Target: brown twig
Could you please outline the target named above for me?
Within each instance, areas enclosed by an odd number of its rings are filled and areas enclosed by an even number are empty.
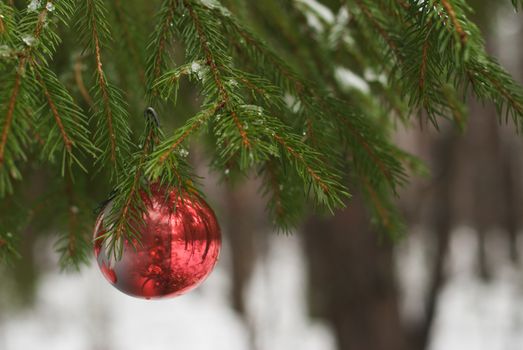
[[[22,77],[20,72],[25,65],[25,60],[26,59],[22,58],[19,63],[18,68],[16,74],[14,87],[10,97],[6,116],[2,133],[0,140],[0,166],[2,165],[4,160],[5,154],[5,150],[8,136],[13,119],[16,102],[20,87]]]
[[[82,57],[80,56],[79,55],[75,61],[73,68],[75,81],[80,93],[82,96],[85,102],[91,107],[95,106],[94,105],[93,101],[87,89],[84,84],[82,71],[83,71]]]
[[[144,162],[150,151],[150,147],[151,141],[154,136],[154,131],[151,129],[147,136],[145,141],[143,150],[138,164],[136,170],[131,188],[126,200],[115,231],[115,236],[117,240],[121,237],[122,232],[124,228],[124,223],[127,222],[127,217],[131,209],[132,211],[131,205],[133,197],[137,191],[141,175],[142,175],[142,167]],[[179,180],[179,176],[177,172],[176,172],[178,178]]]
[[[4,33],[6,31],[5,27],[6,28],[3,20],[1,16],[0,18],[0,33]]]
[[[516,111],[521,115],[523,115],[523,105],[513,97],[507,89],[500,82],[490,75],[485,71],[483,71],[483,72],[488,79],[496,88],[511,104]]]
[[[316,181],[323,191],[324,193],[328,193],[329,191],[328,187],[321,178],[308,164],[299,153],[294,150],[293,148],[288,145],[282,137],[277,134],[276,134],[272,137],[279,143],[295,158],[299,160],[300,162],[304,163],[306,170],[312,178]]]
[[[449,16],[459,36],[462,43],[463,44],[465,44],[467,40],[467,35],[460,24],[455,11],[454,9],[448,0],[441,0],[441,4],[445,9]]]
[[[365,187],[370,196],[370,198],[376,209],[379,216],[380,217],[384,227],[388,229],[390,232],[390,222],[389,215],[379,199],[377,194],[376,192],[371,185],[367,177],[363,177],[362,179]]]
[[[426,35],[425,41],[422,50],[421,63],[420,70],[420,74],[419,87],[420,91],[423,91],[424,85],[425,84],[426,66],[428,57],[429,39],[428,41],[429,37],[430,32]]]
[[[394,52],[396,57],[401,61],[401,56],[399,52],[398,48],[396,44],[390,37],[384,28],[380,24],[372,14],[371,12],[364,4],[361,0],[355,0],[356,5],[358,6],[367,18],[375,28],[383,39],[384,39],[387,44]]]
[[[392,177],[390,173],[374,153],[364,138],[338,113],[335,114],[344,122],[354,136],[378,166],[380,170],[392,184]],[[310,98],[310,96],[302,96],[307,90],[302,82],[289,71],[282,63],[275,59],[274,59],[270,53],[268,56],[271,60],[273,64],[277,66],[281,73],[290,81],[294,84],[298,95],[302,99]],[[260,52],[265,52],[264,48],[259,45],[259,43],[246,32],[240,30],[239,32],[243,39]],[[313,92],[313,96],[326,110],[330,110],[330,107],[325,104],[320,96]]]
[[[116,162],[116,142],[113,124],[113,114],[110,104],[109,93],[107,84],[102,66],[101,51],[101,47],[96,24],[96,21],[92,20],[92,36],[94,44],[95,50],[96,69],[98,77],[98,82],[100,86],[104,108],[107,118],[107,124],[109,135],[110,144],[111,160],[113,163]],[[87,6],[90,7],[90,11],[93,12],[93,4],[92,0],[89,0]]]
[[[154,74],[151,84],[160,76],[161,72],[161,68],[163,57],[163,53],[165,49],[165,44],[167,40],[167,34],[174,17],[174,11],[173,6],[170,5],[167,19],[163,23],[161,32],[160,39],[156,53],[156,58],[154,62],[154,68],[155,66]],[[157,94],[156,88],[154,89],[152,94]]]
[[[145,85],[145,78],[144,71],[141,64],[135,42],[131,37],[129,27],[124,15],[122,7],[121,0],[114,0],[115,11],[116,13],[116,18],[120,23],[123,32],[123,36],[127,46],[128,47],[139,74],[140,80]]]
[[[201,46],[205,54],[207,63],[211,70],[215,82],[218,88],[220,94],[227,107],[230,103],[230,97],[221,80],[220,73],[211,51],[209,47],[207,39],[198,17],[198,16],[189,2],[185,0],[184,3],[185,7],[187,8],[196,28]],[[249,148],[251,145],[247,133],[241,124],[238,116],[236,112],[233,108],[229,108],[230,112],[235,124],[239,131],[244,145]]]
[[[5,159],[5,151],[9,132],[12,125],[16,103],[19,92],[22,79],[22,72],[24,71],[27,57],[29,57],[33,46],[27,46],[21,55],[18,67],[17,67],[14,86],[9,100],[7,112],[0,140],[0,166],[2,166]],[[45,8],[39,13],[38,19],[34,33],[34,38],[39,39],[47,14],[47,8]]]
[[[206,113],[196,122],[177,139],[167,150],[163,152],[159,159],[159,164],[163,164],[169,155],[193,132],[203,124],[204,120],[215,114],[219,110],[226,104],[223,101],[214,108]]]
[[[49,92],[47,87],[41,76],[37,73],[35,68],[36,78],[41,85],[45,96],[52,113],[54,117],[65,145],[66,148],[69,153],[72,151],[72,142],[67,134],[62,121],[52,97]],[[32,59],[31,64],[34,67],[36,64]]]

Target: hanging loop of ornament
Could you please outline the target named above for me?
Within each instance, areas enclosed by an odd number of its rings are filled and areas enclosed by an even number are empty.
[[[149,107],[144,110],[144,117],[146,121],[145,132],[145,137],[142,144],[143,150],[146,154],[150,153],[159,142],[161,135],[160,123],[159,119],[158,114],[152,107]]]
[[[147,121],[153,120],[155,124],[155,125],[158,129],[160,126],[159,118],[157,112],[151,107],[147,107],[144,112],[144,117],[146,120]]]

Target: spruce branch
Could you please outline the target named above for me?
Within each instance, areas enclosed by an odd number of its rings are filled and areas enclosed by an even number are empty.
[[[231,101],[230,94],[227,90],[220,71],[218,65],[216,57],[209,45],[209,36],[205,31],[200,20],[199,12],[194,8],[190,1],[184,0],[184,5],[187,9],[195,27],[200,45],[206,60],[206,64],[209,66],[215,83],[219,92],[220,97],[229,111],[241,136],[243,145],[248,149],[252,146],[246,131],[240,122],[237,112],[235,111]],[[204,13],[202,10],[200,13]]]
[[[398,49],[397,45],[390,36],[388,32],[380,22],[379,20],[372,12],[363,0],[355,0],[356,5],[357,5],[366,18],[368,20],[388,46],[398,60],[401,61],[401,55]]]
[[[78,30],[87,46],[94,55],[95,65],[95,78],[96,82],[92,88],[95,104],[95,109],[92,117],[97,124],[97,128],[94,138],[96,146],[102,150],[101,156],[97,161],[102,166],[111,165],[111,174],[116,175],[123,170],[123,160],[130,152],[130,131],[128,123],[128,115],[121,91],[108,81],[103,67],[102,54],[102,47],[105,41],[111,40],[109,25],[107,21],[107,11],[102,0],[88,0],[81,2],[77,9]]]
[[[24,11],[19,30],[13,36],[12,41],[22,38],[26,45],[17,55],[17,62],[8,64],[7,68],[15,66],[14,73],[11,77],[7,78],[0,95],[7,98],[0,101],[0,121],[1,125],[0,142],[0,198],[12,190],[11,178],[20,179],[21,175],[15,164],[16,159],[25,157],[24,149],[28,142],[28,138],[24,136],[30,118],[20,105],[20,99],[34,106],[33,96],[25,90],[32,90],[30,82],[23,87],[27,61],[35,55],[43,60],[44,56],[35,51],[50,52],[50,48],[40,43],[41,36],[47,34],[51,29],[44,30],[44,26],[48,13],[48,8],[43,8],[37,15]],[[7,20],[15,13],[6,10]],[[52,38],[49,45],[54,46]]]
[[[390,133],[398,116],[405,123],[408,115],[427,115],[436,127],[440,118],[451,118],[462,128],[466,122],[466,97],[472,92],[479,100],[495,103],[500,117],[511,118],[521,131],[523,127],[523,92],[513,78],[486,52],[478,27],[468,18],[471,11],[466,0],[386,1],[359,0],[342,2],[338,13],[328,19],[307,2],[252,2],[226,1],[239,11],[234,15],[218,1],[164,0],[155,4],[140,3],[139,10],[156,11],[156,24],[145,49],[146,65],[141,64],[142,36],[153,26],[143,18],[131,18],[132,8],[120,0],[108,4],[101,0],[34,1],[25,9],[0,2],[0,172],[0,197],[12,189],[27,167],[23,163],[37,154],[45,159],[44,171],[60,161],[65,180],[53,177],[46,204],[58,200],[63,215],[45,228],[65,223],[56,244],[63,264],[75,267],[84,262],[89,241],[84,229],[89,221],[85,212],[86,190],[76,185],[86,179],[86,173],[75,173],[76,167],[91,169],[86,158],[100,151],[98,165],[112,168],[111,184],[115,190],[103,214],[105,232],[101,238],[116,258],[122,253],[124,240],[138,245],[148,189],[154,184],[175,187],[181,196],[195,194],[198,187],[188,158],[190,141],[205,135],[213,168],[226,179],[256,173],[263,179],[260,191],[267,199],[267,208],[279,227],[288,231],[304,216],[309,201],[331,211],[343,205],[349,196],[347,186],[361,193],[375,220],[393,237],[400,236],[403,224],[394,202],[397,190],[406,180],[406,169],[413,168],[413,159],[393,145]],[[202,103],[195,114],[193,103],[179,104],[176,111],[181,126],[164,138],[159,128],[148,119],[138,147],[131,145],[130,125],[136,125],[133,110],[140,109],[142,85],[149,103],[160,108],[166,99],[173,98],[176,105],[181,80],[186,77],[199,91]],[[88,54],[73,55],[73,65],[63,64],[62,58],[72,57],[68,51],[71,34],[56,27],[67,24],[71,14],[76,12],[78,32]],[[0,221],[0,259],[16,256],[16,232],[21,229],[18,223]],[[76,101],[83,100],[91,109],[91,124]],[[0,202],[2,214],[13,203],[11,195]],[[94,79],[83,82],[83,61]],[[35,212],[25,221],[40,220],[45,214]],[[54,55],[63,38],[67,39],[60,55]],[[340,71],[356,79],[347,83]],[[520,0],[511,0],[517,10],[523,5]],[[174,49],[185,49],[174,61]],[[192,88],[181,93],[194,97]],[[25,215],[34,206],[25,206]],[[193,115],[185,121],[179,116]],[[91,132],[96,146],[89,140]]]
[[[12,266],[21,256],[17,248],[20,238],[20,237],[17,233],[27,224],[28,218],[23,206],[16,202],[16,201],[12,196],[3,199],[0,203],[0,212],[4,213],[5,216],[0,221],[0,263],[5,263]]]
[[[29,64],[46,102],[38,111],[36,120],[39,125],[37,129],[39,133],[45,135],[45,141],[42,146],[42,153],[48,160],[53,160],[57,152],[62,154],[59,158],[63,159],[62,166],[62,177],[66,169],[70,169],[72,163],[75,163],[85,171],[86,171],[79,158],[87,155],[94,156],[97,150],[88,138],[89,134],[87,127],[87,118],[75,103],[72,97],[61,83],[53,72],[44,67],[40,67],[32,60]],[[55,122],[51,128],[48,127],[48,119],[54,119]]]
[[[471,86],[474,93],[478,98],[484,101],[491,101],[495,104],[499,117],[505,116],[505,123],[511,117],[519,132],[523,131],[523,89],[494,59],[477,57],[469,61],[466,66],[467,80],[468,86]]]
[[[144,166],[146,177],[155,182],[168,183],[182,189],[193,191],[191,178],[192,174],[185,159],[188,150],[180,148],[183,143],[187,141],[188,137],[196,132],[225,105],[222,103],[218,103],[203,107],[201,111],[191,118],[170,137],[160,142],[151,153]]]
[[[151,101],[158,93],[154,85],[157,79],[164,74],[166,68],[172,61],[169,53],[171,48],[170,42],[172,42],[175,31],[175,27],[173,23],[178,4],[178,0],[164,0],[161,6],[158,16],[157,24],[150,40],[150,42],[146,49],[152,53],[148,56],[146,73],[147,81],[147,90],[148,100]]]
[[[364,11],[363,17],[368,18],[370,25],[379,37],[384,27],[395,37],[401,61],[389,72],[391,82],[399,87],[402,95],[406,96],[410,108],[414,111],[423,107],[432,123],[437,127],[438,117],[452,117],[461,128],[464,124],[466,111],[464,100],[470,86],[476,96],[485,101],[490,99],[499,109],[509,113],[518,125],[518,98],[520,87],[486,54],[479,30],[466,16],[470,9],[465,1],[457,0],[447,0],[410,4],[406,7],[397,2],[391,4],[397,8],[388,10],[374,6],[374,12]],[[387,15],[388,11],[399,11],[402,15],[402,20]],[[485,88],[479,86],[480,82],[487,83],[500,93],[493,91],[487,92]],[[361,4],[365,0],[358,0],[357,4]],[[504,84],[500,84],[497,80],[502,80]],[[491,76],[480,76],[488,73]]]
[[[70,175],[66,173],[65,181],[66,212],[68,216],[64,219],[66,226],[58,238],[54,245],[55,249],[60,255],[59,264],[63,270],[72,269],[78,271],[81,266],[88,263],[90,250],[91,246],[90,239],[87,234],[91,229],[85,224],[89,221],[84,217],[88,210],[83,206],[81,206],[75,192],[72,179]]]
[[[16,250],[15,245],[15,236],[10,232],[4,232],[3,229],[0,233],[0,262],[8,264],[13,264],[15,259],[19,259],[21,257],[20,253]]]
[[[116,20],[118,24],[116,28],[120,29],[120,34],[122,41],[124,47],[127,47],[132,61],[134,65],[134,68],[138,70],[139,82],[143,85],[146,83],[145,78],[145,74],[140,54],[139,53],[139,49],[133,36],[132,30],[133,28],[132,24],[132,20],[128,14],[127,7],[123,5],[121,0],[115,0],[112,7]]]
[[[80,93],[83,99],[87,105],[93,109],[94,103],[85,85],[83,77],[83,72],[84,66],[82,62],[82,56],[79,55],[76,59],[74,65],[74,76],[75,82]]]
[[[281,166],[281,162],[276,158],[271,158],[266,163],[262,170],[264,175],[264,181],[261,188],[261,193],[267,200],[267,209],[277,227],[285,232],[290,232],[290,230],[296,226],[303,217],[305,212],[306,194],[303,190],[301,180],[297,174],[286,170],[286,168]]]
[[[4,166],[6,147],[9,133],[14,116],[17,99],[20,88],[22,77],[20,72],[24,69],[25,60],[20,60],[15,77],[14,85],[10,96],[7,108],[7,112],[5,117],[1,135],[0,140],[0,166]]]
[[[371,122],[363,117],[348,113],[354,107],[332,99],[310,87],[308,82],[302,79],[260,40],[246,29],[232,16],[218,9],[214,9],[214,13],[228,29],[232,33],[231,37],[239,36],[240,40],[231,45],[239,54],[246,55],[253,62],[262,62],[262,66],[257,70],[257,74],[268,74],[272,81],[277,82],[281,89],[292,93],[297,99],[299,103],[298,119],[295,125],[300,125],[299,120],[310,126],[314,123],[315,127],[325,131],[313,138],[308,131],[304,131],[310,141],[314,141],[316,147],[320,149],[338,149],[340,130],[349,130],[348,144],[351,150],[372,175],[382,173],[379,177],[389,188],[382,196],[389,196],[395,191],[396,185],[404,182],[405,174],[401,162],[393,161],[396,149],[390,145],[382,135],[374,136],[376,128]],[[336,168],[338,167],[342,156],[334,153],[330,155],[328,162]],[[306,169],[302,174],[306,174],[316,180]],[[323,191],[319,185],[317,193],[321,195]],[[337,203],[330,203],[335,207]]]
[[[465,45],[468,37],[461,25],[451,0],[441,0],[441,4],[444,8],[449,17],[456,32],[460,39],[462,44]]]
[[[511,0],[513,6],[516,11],[519,11],[520,8],[523,8],[523,0]]]
[[[121,173],[118,179],[114,197],[110,201],[104,209],[103,215],[104,225],[106,232],[97,238],[102,241],[107,248],[108,254],[113,256],[119,260],[123,251],[123,242],[126,240],[135,244],[139,244],[141,237],[140,229],[143,224],[143,214],[145,210],[144,200],[149,190],[148,188],[149,184],[145,175],[145,168],[146,162],[151,153],[163,137],[163,135],[157,123],[155,112],[147,110],[145,114],[146,118],[144,135],[141,141],[140,149],[135,152],[132,157],[132,161],[126,165],[125,172]],[[151,118],[151,113],[155,115]]]

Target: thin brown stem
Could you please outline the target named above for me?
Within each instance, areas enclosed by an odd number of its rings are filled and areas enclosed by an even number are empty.
[[[201,118],[196,122],[177,139],[167,150],[163,152],[159,159],[159,164],[163,164],[167,158],[183,141],[203,124],[205,120],[213,115],[225,105],[225,102],[222,102],[215,107],[203,114]]]
[[[174,8],[175,4],[171,4],[171,6],[169,6],[168,15],[165,21],[163,22],[160,37],[160,41],[159,41],[157,50],[155,55],[156,57],[154,61],[154,74],[151,84],[159,78],[161,74],[161,69],[163,57],[163,53],[165,49],[167,39],[167,35],[174,18]],[[153,88],[153,94],[157,94],[156,88]]]
[[[19,93],[22,80],[22,74],[25,68],[26,62],[32,51],[32,46],[27,46],[21,55],[18,67],[17,67],[13,89],[9,101],[6,116],[0,139],[0,166],[3,165],[5,158],[5,153],[9,132],[11,128],[14,117],[14,115],[17,99]],[[34,38],[39,39],[47,14],[47,8],[44,8],[39,14],[34,33]]]
[[[46,85],[41,76],[37,73],[35,69],[36,77],[42,88],[48,104],[51,111],[58,127],[66,148],[68,152],[72,152],[72,142],[67,133],[64,127],[62,119],[57,109],[53,99]],[[35,68],[36,62],[31,61],[31,65]]]
[[[494,77],[490,75],[485,71],[483,71],[483,72],[488,79],[496,88],[510,103],[513,107],[518,113],[519,115],[523,115],[523,104],[519,101],[515,99],[512,95],[509,90],[507,90],[505,86],[502,84]]]
[[[226,106],[230,106],[230,97],[222,82],[220,73],[211,51],[209,47],[206,35],[203,29],[198,16],[189,2],[185,0],[184,5],[188,10],[191,17],[196,28],[201,46],[206,56],[206,64],[210,67],[213,77],[223,101],[224,101]],[[238,116],[234,108],[228,108],[233,118],[234,122],[240,133],[244,146],[249,148],[251,145],[247,133],[241,124]]]
[[[81,56],[78,56],[75,62],[73,67],[74,73],[74,78],[77,86],[82,97],[87,104],[92,108],[94,104],[92,98],[89,93],[84,83],[83,78],[83,73],[82,75],[83,67],[82,60]]]
[[[316,181],[323,191],[324,193],[328,193],[329,191],[328,187],[317,173],[310,166],[303,158],[299,153],[286,143],[282,137],[276,134],[272,137],[279,143],[295,158],[304,164],[306,170],[312,178]]]
[[[377,213],[380,218],[383,225],[386,229],[390,230],[390,221],[389,214],[383,206],[381,201],[378,196],[378,195],[371,185],[367,177],[362,177],[364,186],[366,190],[369,195],[371,201],[376,209]]]
[[[420,91],[423,91],[425,83],[426,68],[428,56],[429,40],[429,32],[426,36],[424,44],[422,50],[421,62],[420,73],[419,87]]]
[[[22,77],[20,72],[24,68],[26,59],[22,58],[19,63],[16,73],[15,81],[13,89],[10,97],[6,116],[0,140],[0,166],[2,166],[4,161],[5,154],[5,150],[7,142],[8,135],[12,124],[17,98],[19,91]]]
[[[367,6],[360,0],[355,0],[356,5],[360,8],[363,13],[385,41],[389,47],[393,50],[397,59],[401,61],[401,56],[399,52],[398,48],[396,44],[392,39],[384,28],[380,24],[373,15]]]
[[[100,87],[104,108],[107,118],[107,124],[109,135],[110,146],[111,160],[114,164],[116,161],[116,140],[113,123],[113,113],[110,105],[110,101],[108,88],[103,69],[101,54],[101,48],[100,41],[95,20],[92,17],[92,37],[94,45],[95,51],[96,70],[98,78],[98,83]],[[90,12],[93,13],[93,4],[91,0],[90,0],[88,5],[91,9]]]
[[[465,44],[467,40],[467,35],[460,24],[455,11],[454,9],[448,0],[441,0],[441,4],[445,9],[451,20],[455,29],[459,36],[462,43],[463,44]]]
[[[133,198],[135,195],[138,188],[139,182],[142,175],[142,168],[145,161],[148,155],[149,155],[151,142],[154,137],[154,133],[152,129],[151,129],[146,138],[144,144],[144,148],[137,166],[134,176],[132,185],[126,200],[116,227],[115,233],[116,241],[120,238],[125,227],[124,223],[126,223],[130,210],[132,210],[131,206]]]
[[[1,16],[0,19],[0,34],[4,33],[6,31],[4,22]]]
[[[143,70],[135,43],[131,36],[128,24],[126,20],[125,15],[122,8],[121,0],[114,0],[115,11],[117,20],[119,21],[122,29],[124,40],[128,48],[135,65],[138,70],[139,77],[142,84],[145,84],[144,70]]]

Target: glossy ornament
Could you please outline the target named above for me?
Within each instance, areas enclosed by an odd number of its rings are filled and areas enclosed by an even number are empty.
[[[196,287],[208,276],[216,264],[221,246],[221,238],[220,229],[212,209],[198,196],[185,194],[181,199],[176,189],[152,185],[149,194],[141,193],[145,206],[143,217],[144,221],[139,230],[142,234],[141,243],[125,241],[121,258],[117,260],[110,254],[102,239],[95,240],[95,255],[99,266],[104,276],[114,287],[131,296],[149,299],[174,297],[183,294]],[[105,233],[104,216],[108,209],[106,208],[98,217],[94,233],[95,239]]]

